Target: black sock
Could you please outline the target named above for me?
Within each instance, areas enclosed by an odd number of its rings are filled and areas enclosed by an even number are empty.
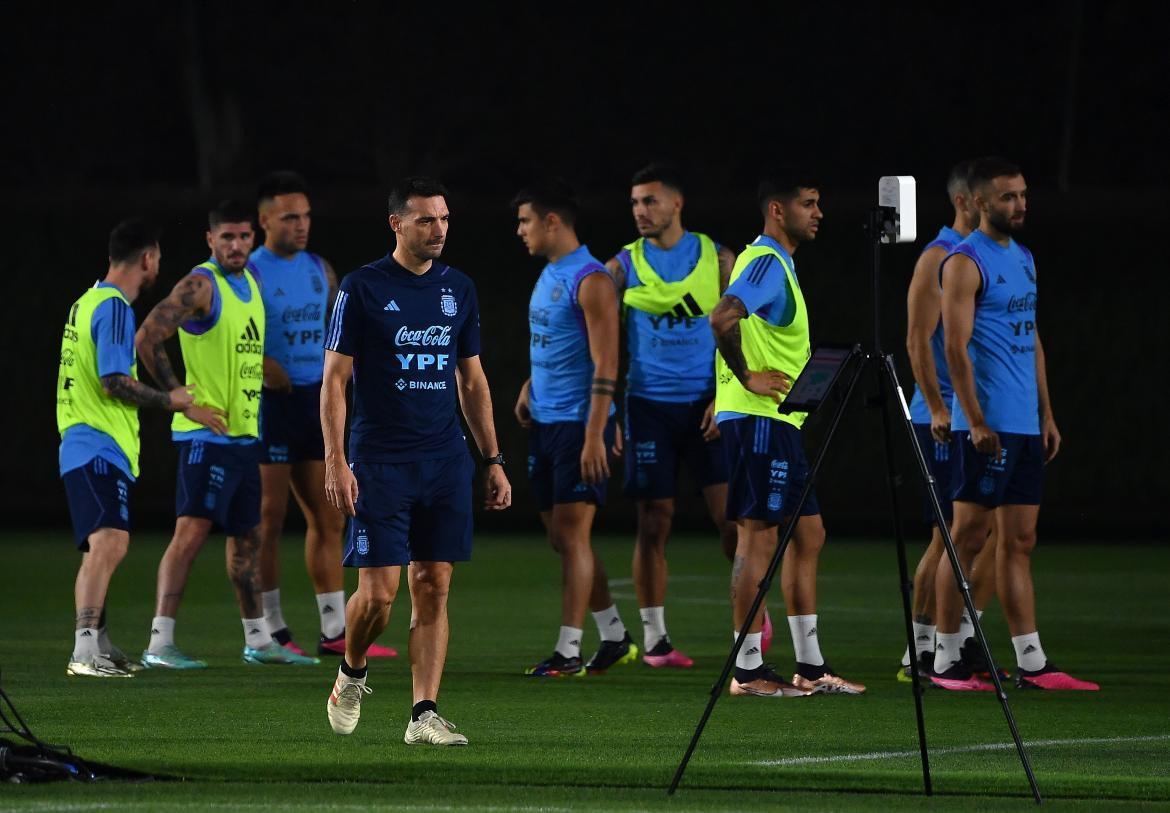
[[[753,681],[762,676],[764,669],[762,665],[753,669],[744,669],[737,666],[735,669],[735,680],[741,684]]]
[[[796,673],[808,680],[816,680],[830,672],[827,662],[820,665],[813,665],[796,662]]]
[[[418,721],[421,714],[427,711],[432,711],[437,713],[437,705],[435,701],[429,700],[424,700],[413,705],[412,712],[411,717],[412,721]]]
[[[366,677],[368,667],[364,666],[359,669],[350,666],[344,657],[340,666],[340,671],[345,675],[352,678],[361,679]]]

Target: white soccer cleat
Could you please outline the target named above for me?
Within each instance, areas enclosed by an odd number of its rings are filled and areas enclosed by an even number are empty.
[[[66,674],[70,676],[82,676],[112,678],[129,678],[134,676],[129,670],[118,665],[105,655],[97,654],[79,661],[71,659],[67,665]]]
[[[357,726],[360,716],[360,706],[362,695],[372,693],[372,689],[365,685],[365,678],[356,679],[339,672],[327,704],[327,713],[330,724],[334,733],[341,735],[351,734]]]
[[[405,733],[404,740],[406,744],[427,744],[447,746],[464,746],[468,744],[467,737],[455,731],[455,726],[434,711],[429,710],[422,713],[417,721],[410,722]]]

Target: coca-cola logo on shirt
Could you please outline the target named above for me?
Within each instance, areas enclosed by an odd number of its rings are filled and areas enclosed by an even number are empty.
[[[451,326],[439,325],[433,325],[426,328],[414,330],[404,326],[399,329],[395,337],[396,345],[401,346],[448,346],[451,341]]]

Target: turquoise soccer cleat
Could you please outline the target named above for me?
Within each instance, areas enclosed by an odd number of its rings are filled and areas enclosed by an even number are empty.
[[[181,670],[205,669],[208,665],[205,661],[191,658],[182,653],[174,644],[165,645],[159,652],[144,651],[141,662],[146,668],[163,668]]]
[[[318,658],[298,654],[274,641],[264,646],[257,648],[245,646],[242,657],[245,663],[263,665],[271,664],[290,665],[314,665],[320,663]]]

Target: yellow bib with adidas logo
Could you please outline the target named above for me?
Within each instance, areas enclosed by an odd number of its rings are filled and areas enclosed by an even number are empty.
[[[227,435],[234,437],[259,437],[258,419],[263,375],[265,311],[258,284],[247,267],[242,272],[249,285],[250,301],[242,301],[215,262],[209,261],[197,266],[211,271],[220,302],[220,312],[216,323],[204,333],[194,334],[180,327],[179,336],[186,373],[185,383],[196,385],[197,405],[215,407],[226,412]],[[172,422],[172,431],[183,432],[207,428],[176,412]]]

